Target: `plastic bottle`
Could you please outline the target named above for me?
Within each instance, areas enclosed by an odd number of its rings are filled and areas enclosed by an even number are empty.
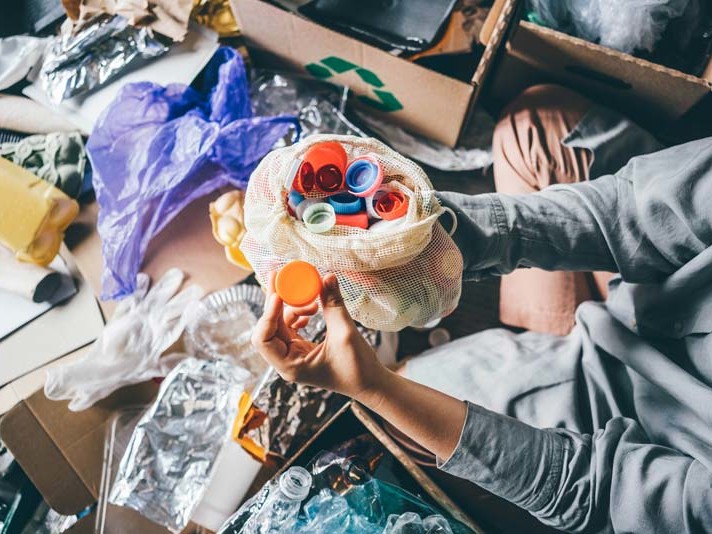
[[[272,493],[267,498],[261,510],[247,522],[242,532],[254,534],[274,534],[282,532],[288,532],[296,522],[302,501],[306,498],[310,491],[312,480],[310,473],[302,467],[292,467],[280,477],[279,482]]]

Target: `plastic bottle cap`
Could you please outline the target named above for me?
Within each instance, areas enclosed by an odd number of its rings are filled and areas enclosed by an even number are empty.
[[[336,141],[329,141],[315,144],[310,147],[305,153],[303,157],[304,162],[310,164],[315,176],[315,186],[324,192],[335,192],[342,188],[347,162],[347,155],[342,145]]]
[[[305,197],[297,191],[291,190],[288,196],[288,203],[292,208],[296,210],[296,208],[299,204],[305,200]]]
[[[295,260],[288,263],[278,272],[275,282],[275,289],[280,298],[288,305],[296,307],[308,305],[316,299],[321,292],[322,284],[321,278],[316,268],[312,265],[303,261]]]
[[[353,214],[337,214],[335,223],[338,225],[348,226],[361,228],[363,229],[367,229],[369,223],[367,214],[364,212]]]
[[[309,162],[303,161],[300,165],[298,169],[292,185],[293,189],[302,194],[311,192],[314,188],[315,182],[315,175],[313,166]]]
[[[312,481],[312,476],[304,467],[294,466],[281,475],[279,482],[279,487],[284,496],[291,500],[300,501],[304,500],[308,495],[311,489]]]
[[[342,193],[327,198],[328,203],[332,205],[337,215],[342,214],[346,215],[358,213],[363,210],[364,203],[363,199],[347,193]]]
[[[383,178],[383,170],[378,160],[374,156],[366,155],[355,159],[347,168],[345,177],[346,185],[350,192],[355,195],[361,197],[366,197],[374,194],[381,185]]]
[[[409,202],[407,197],[401,191],[391,191],[378,198],[374,207],[376,212],[385,220],[393,220],[403,217],[407,213]]]
[[[324,202],[318,202],[309,206],[304,210],[302,218],[308,230],[314,233],[324,233],[332,229],[336,222],[336,215],[333,206]]]
[[[372,223],[368,230],[371,232],[384,232],[393,231],[401,228],[405,226],[405,221],[402,217],[401,219],[389,220],[380,220]]]
[[[334,165],[326,165],[318,170],[316,174],[316,185],[322,192],[329,193],[335,192],[341,189],[343,184],[343,175],[339,169]]]
[[[436,347],[448,343],[451,339],[450,333],[446,329],[442,328],[434,328],[430,333],[428,337],[429,344],[433,347]]]

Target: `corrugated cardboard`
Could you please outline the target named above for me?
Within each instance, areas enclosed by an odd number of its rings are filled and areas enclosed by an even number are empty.
[[[571,87],[609,106],[616,108],[644,124],[661,123],[679,118],[712,90],[712,62],[702,77],[697,77],[544,27],[524,21],[513,22],[501,62],[497,65],[491,93],[504,101],[509,100],[530,84],[544,82],[557,82]],[[490,16],[507,6],[507,0],[497,0]],[[485,25],[480,39],[489,39],[492,29]]]
[[[250,50],[267,52],[278,60],[281,65],[350,87],[362,100],[366,99],[384,114],[386,120],[399,124],[405,128],[450,146],[455,145],[466,123],[498,49],[516,4],[515,0],[505,0],[508,6],[498,12],[499,16],[486,42],[486,49],[470,82],[464,82],[435,72],[325,27],[294,13],[289,12],[262,0],[230,0]]]

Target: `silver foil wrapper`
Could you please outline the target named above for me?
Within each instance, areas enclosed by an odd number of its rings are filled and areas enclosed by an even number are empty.
[[[110,503],[135,509],[144,516],[174,532],[179,532],[187,525],[194,510],[208,485],[214,462],[229,433],[237,411],[237,402],[249,373],[226,360],[203,360],[187,357],[168,375],[162,384],[157,399],[140,419],[122,459],[109,498]]]
[[[140,59],[155,58],[167,52],[168,48],[154,37],[150,29],[132,27],[124,17],[101,14],[73,29],[69,18],[63,25],[61,34],[49,46],[39,74],[40,83],[51,101],[57,104],[70,97],[84,93],[103,84],[124,70],[133,62]]]

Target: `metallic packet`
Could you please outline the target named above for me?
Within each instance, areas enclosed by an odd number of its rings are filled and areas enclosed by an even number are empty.
[[[109,503],[134,509],[149,519],[175,532],[179,532],[187,525],[209,482],[214,462],[228,435],[235,416],[238,398],[250,373],[225,360],[202,360],[187,357],[166,378],[162,384],[157,398],[140,419],[121,461],[109,498]]]
[[[270,367],[252,393],[252,409],[265,416],[255,418],[261,424],[253,426],[248,423],[241,434],[240,439],[252,442],[269,454],[284,459],[288,458],[310,439],[349,399],[341,395],[319,388],[287,382],[280,377],[274,369]],[[303,337],[318,343],[324,340],[326,329],[322,314],[317,314],[302,332]],[[380,332],[368,329],[359,325],[359,330],[366,340],[375,348],[380,344]]]
[[[69,18],[63,25],[61,33],[49,46],[39,74],[41,86],[51,101],[57,104],[68,98],[84,93],[103,84],[124,70],[135,60],[155,58],[168,52],[168,47],[155,38],[149,28],[137,28],[130,25],[124,17],[101,14],[75,28]]]

